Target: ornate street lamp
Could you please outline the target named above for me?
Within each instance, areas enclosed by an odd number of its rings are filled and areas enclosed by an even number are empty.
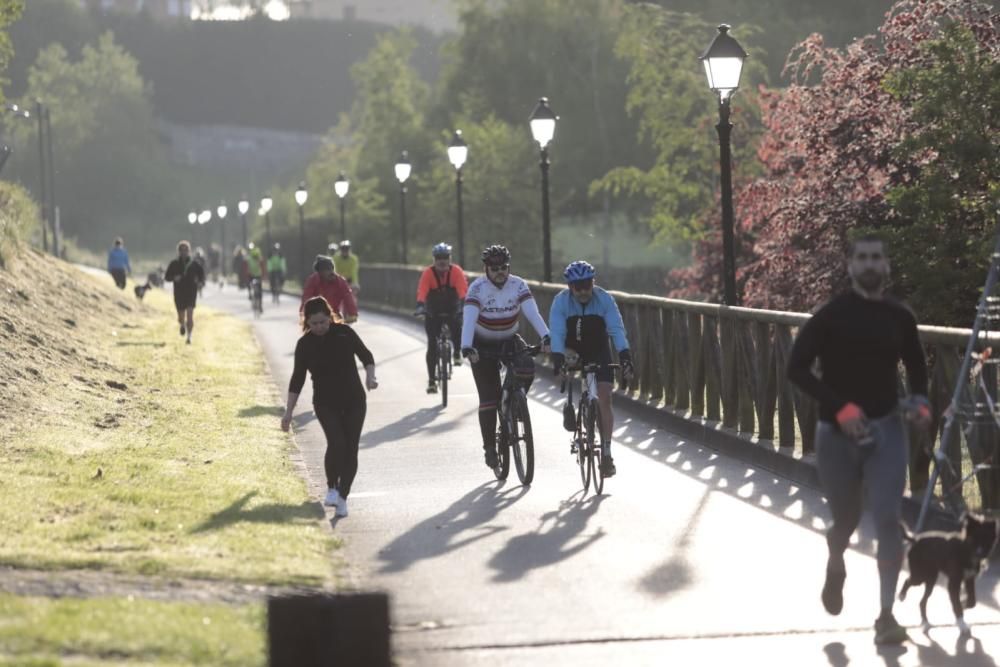
[[[408,260],[407,245],[406,212],[406,194],[407,190],[405,184],[411,173],[411,165],[408,159],[408,154],[406,150],[402,150],[400,157],[394,167],[395,175],[400,185],[400,202],[402,251],[402,262],[405,266]]]
[[[298,209],[300,233],[300,268],[302,285],[305,285],[305,281],[307,277],[305,247],[304,218],[304,207],[308,198],[308,194],[304,182],[300,182],[294,194],[295,199]]]
[[[220,225],[221,245],[219,257],[220,275],[224,278],[226,273],[225,268],[226,243],[225,220],[228,212],[228,208],[224,200],[222,201],[216,210],[217,215],[220,221]]]
[[[266,246],[264,252],[266,253],[272,246],[270,222],[269,213],[273,205],[273,200],[269,195],[265,195],[261,200],[260,205],[260,210],[262,211],[265,218],[266,234]]]
[[[550,215],[549,196],[549,184],[548,177],[550,164],[547,146],[554,136],[556,122],[558,118],[551,109],[547,97],[541,97],[530,116],[529,123],[534,140],[540,145],[540,165],[542,177],[542,210],[543,232],[543,268],[544,280],[549,283],[552,279]]]
[[[730,122],[730,101],[733,93],[738,89],[744,62],[748,55],[735,39],[728,34],[730,26],[723,24],[718,26],[718,34],[700,58],[703,63],[710,88],[717,93],[719,100],[719,122],[716,127],[719,138],[723,245],[723,269],[724,303],[731,306],[738,305],[736,282],[734,230],[734,217],[732,197],[731,156],[730,138],[732,126]]]
[[[462,130],[455,129],[452,141],[447,150],[449,160],[456,171],[457,230],[458,264],[464,267],[464,237],[462,187],[462,169],[468,155],[468,147],[462,136]]]
[[[347,239],[345,216],[345,199],[349,189],[349,181],[342,170],[334,184],[334,190],[340,201],[340,234],[341,240]]]
[[[238,210],[241,216],[242,222],[242,235],[243,239],[242,244],[244,250],[247,246],[247,232],[246,215],[250,206],[249,200],[245,194],[238,203]]]

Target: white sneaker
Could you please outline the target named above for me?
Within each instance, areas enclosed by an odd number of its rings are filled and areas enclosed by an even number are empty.
[[[338,517],[344,517],[348,516],[348,509],[347,502],[346,498],[339,497],[336,509],[335,515]]]
[[[329,506],[338,506],[342,500],[340,497],[338,490],[334,488],[329,488],[324,501],[324,505]]]

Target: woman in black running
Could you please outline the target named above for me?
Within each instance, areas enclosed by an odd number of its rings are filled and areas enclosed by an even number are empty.
[[[819,403],[819,419],[816,429],[817,469],[834,520],[827,534],[829,557],[821,599],[828,613],[839,615],[843,604],[842,590],[846,573],[843,555],[861,518],[863,498],[867,499],[876,524],[881,613],[875,623],[876,644],[902,643],[908,636],[891,614],[903,553],[900,523],[909,444],[899,410],[897,366],[903,360],[915,410],[908,415],[923,428],[930,423],[925,360],[913,312],[883,292],[889,275],[889,265],[882,240],[867,236],[852,243],[848,264],[853,289],[837,296],[815,313],[801,329],[792,348],[787,369],[788,378]],[[812,373],[813,362],[819,359],[821,377]]]
[[[336,516],[347,516],[347,499],[358,468],[359,443],[366,412],[366,395],[359,378],[355,358],[361,361],[366,373],[365,387],[370,391],[378,387],[373,356],[353,328],[343,323],[324,297],[319,296],[307,299],[303,309],[303,334],[299,339],[295,349],[293,373],[289,385],[286,409],[281,421],[282,430],[289,431],[293,411],[304,384],[307,369],[312,377],[314,411],[327,439],[327,447],[324,461],[328,490],[323,504],[336,507]]]

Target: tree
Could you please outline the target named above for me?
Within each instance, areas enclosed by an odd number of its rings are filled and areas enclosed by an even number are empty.
[[[872,228],[901,233],[901,238],[914,240],[913,231],[899,232],[912,224],[913,206],[945,182],[931,176],[948,170],[928,170],[929,158],[936,151],[958,152],[975,131],[966,132],[950,149],[940,133],[928,131],[952,112],[957,118],[980,119],[983,113],[976,105],[996,109],[995,89],[982,83],[990,70],[979,63],[964,71],[973,78],[954,83],[961,91],[969,84],[974,90],[948,98],[951,107],[928,102],[923,108],[905,94],[916,81],[939,81],[944,76],[961,76],[960,70],[937,62],[942,53],[931,44],[947,35],[948,26],[964,26],[983,58],[997,60],[997,13],[973,0],[900,0],[877,33],[841,49],[826,48],[819,34],[805,40],[789,57],[788,68],[798,83],[783,91],[765,91],[762,95],[763,120],[767,130],[758,152],[766,175],[742,188],[737,199],[738,237],[753,243],[738,263],[745,305],[792,310],[809,310],[845,284],[844,252],[851,230]],[[710,294],[715,283],[713,252],[702,247],[696,256],[696,266],[686,274],[685,290]],[[903,297],[918,293],[916,286],[932,272],[904,270],[899,291]],[[939,262],[947,263],[955,248],[931,243]],[[991,147],[985,150],[997,159],[995,125],[991,125]],[[978,265],[967,278],[981,283],[983,274]],[[968,316],[968,303],[951,303],[953,307]],[[962,182],[972,189],[982,188],[969,177]],[[961,194],[952,183],[948,196]],[[963,240],[970,235],[961,229],[955,230]],[[910,251],[904,246],[896,252],[897,257]],[[916,181],[925,187],[911,189]]]
[[[64,231],[83,245],[102,249],[114,235],[131,233],[134,247],[141,247],[156,240],[164,241],[170,232],[163,223],[181,216],[173,199],[180,187],[178,175],[171,169],[157,132],[147,87],[139,75],[136,61],[118,46],[109,32],[92,45],[83,48],[79,61],[71,61],[62,45],[55,44],[43,50],[29,73],[27,102],[40,98],[51,111],[55,164]],[[26,184],[33,186],[38,169],[36,152],[25,150],[14,173],[20,175]],[[15,126],[20,146],[35,146],[37,139],[35,123]]]
[[[616,50],[630,65],[627,80],[630,86],[625,109],[639,118],[640,137],[651,145],[655,156],[653,165],[645,170],[633,162],[611,171],[593,186],[594,191],[610,191],[616,196],[640,196],[651,203],[648,223],[661,239],[671,241],[700,239],[710,229],[701,214],[714,200],[719,167],[717,134],[714,125],[718,120],[717,100],[707,87],[703,71],[697,59],[716,31],[715,27],[690,14],[670,12],[653,5],[638,5],[628,10]],[[751,58],[747,62],[740,91],[735,98],[732,119],[736,124],[733,134],[737,178],[756,167],[752,157],[759,125],[753,92],[754,84],[764,79],[762,67]]]
[[[0,104],[4,100],[2,89],[8,81],[5,75],[7,68],[13,54],[13,49],[7,30],[20,16],[23,9],[23,0],[0,0]]]

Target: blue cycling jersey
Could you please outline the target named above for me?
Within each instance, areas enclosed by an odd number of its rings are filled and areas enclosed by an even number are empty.
[[[595,285],[593,289],[593,295],[588,303],[582,304],[576,301],[568,288],[559,292],[553,301],[549,319],[552,353],[564,354],[567,347],[571,347],[583,356],[588,357],[610,338],[618,352],[628,349],[629,345],[622,318],[614,298],[605,290]]]

